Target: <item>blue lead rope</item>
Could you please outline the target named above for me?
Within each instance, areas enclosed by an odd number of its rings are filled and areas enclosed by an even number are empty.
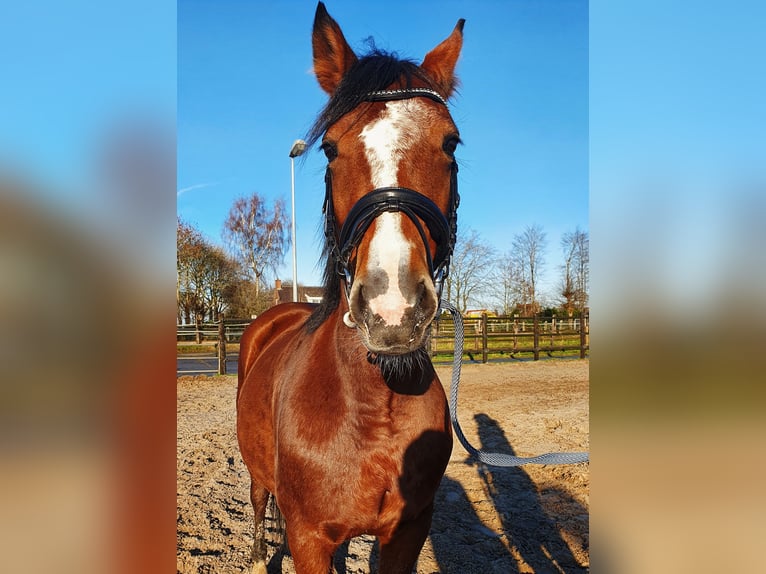
[[[462,317],[458,310],[450,303],[442,301],[439,309],[449,311],[453,318],[455,327],[455,344],[449,407],[452,426],[460,442],[468,453],[487,465],[505,467],[513,467],[528,464],[544,464],[548,465],[573,464],[589,462],[589,452],[549,453],[532,457],[519,457],[502,453],[488,452],[473,447],[468,441],[464,435],[457,418],[457,407],[458,391],[462,361],[464,332]]]

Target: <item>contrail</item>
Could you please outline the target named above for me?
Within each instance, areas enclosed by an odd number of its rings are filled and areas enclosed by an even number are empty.
[[[195,184],[181,189],[177,191],[177,197],[178,197],[187,192],[196,189],[208,187],[218,185],[217,183],[201,183],[199,184]]]

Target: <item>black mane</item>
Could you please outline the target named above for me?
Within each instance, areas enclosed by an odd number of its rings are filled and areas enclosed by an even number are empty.
[[[330,126],[365,102],[366,95],[374,91],[390,89],[408,89],[414,87],[424,87],[439,91],[432,79],[413,61],[400,58],[373,48],[371,53],[359,59],[349,70],[309,131],[306,138],[308,145],[312,146],[321,139]],[[330,253],[330,248],[326,240],[321,254],[326,262],[323,277],[324,295],[322,301],[308,319],[306,325],[310,333],[316,330],[339,305],[341,296],[341,279]]]
[[[374,91],[390,89],[407,89],[413,87],[413,80],[418,80],[419,87],[425,87],[439,91],[431,78],[412,60],[400,59],[394,54],[390,54],[374,48],[371,53],[359,59],[348,71],[309,131],[306,139],[309,146],[313,145],[322,137],[329,127],[363,103],[367,94]]]

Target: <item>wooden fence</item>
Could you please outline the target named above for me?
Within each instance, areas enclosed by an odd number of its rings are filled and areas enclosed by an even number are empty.
[[[218,360],[218,374],[223,375],[227,374],[226,362],[227,358],[227,343],[239,343],[243,332],[252,320],[246,319],[226,319],[213,323],[209,323],[186,325],[177,325],[177,342],[203,344],[207,341],[214,343]]]
[[[577,352],[580,358],[585,358],[589,352],[589,316],[569,318],[535,316],[530,317],[505,316],[492,318],[483,313],[480,317],[464,317],[464,357],[484,363],[493,360],[531,357],[535,361],[540,359],[541,354],[552,357]],[[227,343],[239,343],[242,334],[251,321],[247,319],[227,319],[214,323],[177,326],[177,341],[189,343],[213,342],[218,356],[219,374],[226,374]],[[429,354],[435,362],[453,360],[455,331],[453,319],[446,314],[434,321],[427,346]]]
[[[580,358],[585,358],[589,351],[589,317],[567,318],[537,316],[529,317],[505,316],[492,318],[483,313],[480,317],[464,317],[464,354],[474,361],[479,359],[484,363],[494,359],[530,357],[539,361],[541,354],[553,357],[553,353],[564,353],[577,351]],[[451,357],[454,351],[454,322],[445,315],[434,323],[429,343],[429,353],[435,360],[444,355]]]

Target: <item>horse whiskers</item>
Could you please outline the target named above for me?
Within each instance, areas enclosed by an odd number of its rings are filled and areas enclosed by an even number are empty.
[[[422,320],[419,320],[414,324],[409,342],[412,343],[416,338],[417,331],[421,324],[422,324]]]
[[[363,321],[355,325],[357,329],[342,329],[337,332],[337,336],[346,349],[351,351],[350,360],[355,362],[360,361],[366,361],[379,367],[382,375],[387,382],[399,379],[404,379],[419,373],[423,374],[425,368],[430,362],[426,349],[422,347],[408,353],[395,355],[391,354],[377,353],[370,351],[362,344],[369,336],[368,327]],[[417,330],[423,322],[419,321],[414,325],[411,335],[410,342],[415,340]]]
[[[345,329],[338,331],[339,340],[347,350],[351,351],[350,360],[356,362],[366,361],[379,367],[382,375],[388,381],[395,379],[405,378],[417,372],[422,372],[430,360],[424,346],[409,353],[396,355],[390,355],[369,351],[362,343],[365,337],[365,325],[361,323],[356,325],[361,332],[357,333],[354,329]]]
[[[346,329],[338,333],[338,339],[344,348],[344,352],[348,354],[348,359],[354,363],[359,363],[367,360],[367,355],[369,352],[365,346],[363,345],[359,334],[354,330]]]
[[[409,353],[400,355],[391,355],[379,354],[368,352],[367,359],[370,363],[379,366],[382,375],[388,381],[405,378],[422,371],[430,361],[424,347]]]

